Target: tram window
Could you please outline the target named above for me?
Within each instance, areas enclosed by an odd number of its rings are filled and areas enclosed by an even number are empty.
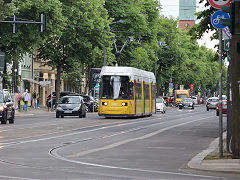
[[[130,88],[129,77],[127,76],[104,76],[102,77],[101,90],[102,88],[101,97],[103,99],[130,99],[133,97],[130,97]]]
[[[136,83],[135,87],[136,95],[136,99],[142,99],[142,92],[141,83]]]
[[[147,84],[145,84],[144,93],[145,99],[147,100],[151,99],[150,98],[149,85]]]

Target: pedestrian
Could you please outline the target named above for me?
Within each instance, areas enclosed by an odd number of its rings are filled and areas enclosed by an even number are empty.
[[[24,91],[22,98],[23,96],[24,105],[23,110],[24,108],[27,112],[28,103],[29,99],[28,89],[26,89],[25,92]]]
[[[34,91],[32,96],[33,98],[33,108],[35,108],[36,110],[37,106],[37,96],[35,91]]]
[[[18,109],[20,109],[21,97],[20,91],[18,91]]]

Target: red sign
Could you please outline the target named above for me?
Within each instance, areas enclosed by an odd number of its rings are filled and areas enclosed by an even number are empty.
[[[194,89],[194,84],[190,84],[190,91],[192,92]]]
[[[229,6],[232,1],[233,0],[208,0],[208,1],[211,5],[213,7],[217,9],[221,9],[221,6]]]

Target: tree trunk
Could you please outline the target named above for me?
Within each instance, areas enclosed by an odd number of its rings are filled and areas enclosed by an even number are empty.
[[[232,144],[233,158],[237,158],[240,159],[240,62],[239,58],[240,54],[240,36],[238,35],[233,35],[231,42],[231,50],[232,54],[231,55],[232,67],[231,72],[232,82],[231,80],[232,86],[232,125],[233,129],[232,138]]]
[[[60,63],[57,67],[57,72],[56,87],[56,102],[59,102],[60,92],[60,84],[61,78],[62,66]]]

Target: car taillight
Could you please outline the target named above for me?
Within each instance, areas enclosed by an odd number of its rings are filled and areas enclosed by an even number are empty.
[[[207,105],[211,104],[209,103],[208,101]]]

